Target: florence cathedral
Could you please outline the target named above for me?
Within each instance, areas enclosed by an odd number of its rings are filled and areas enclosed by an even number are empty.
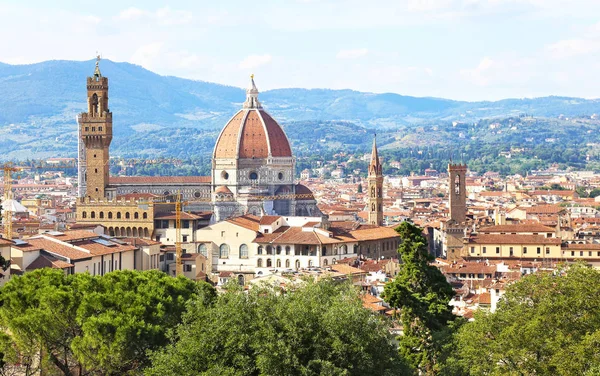
[[[101,75],[98,61],[93,76],[87,78],[87,111],[78,115],[79,149],[79,199],[77,207],[77,222],[101,223],[111,235],[124,236],[153,237],[154,220],[161,212],[173,210],[173,206],[166,202],[152,201],[158,197],[167,197],[180,193],[187,212],[212,213],[210,223],[218,222],[228,218],[248,214],[316,217],[321,215],[311,191],[295,180],[295,162],[290,143],[283,129],[263,108],[258,98],[259,93],[252,75],[242,108],[228,121],[218,136],[212,156],[211,176],[152,176],[109,176],[109,149],[112,138],[113,120],[108,101],[108,78]]]

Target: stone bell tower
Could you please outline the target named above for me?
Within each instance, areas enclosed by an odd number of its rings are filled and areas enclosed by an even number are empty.
[[[383,222],[383,179],[382,166],[378,154],[375,137],[373,143],[371,162],[370,163],[368,173],[368,208],[369,212],[368,217],[368,224],[382,226]]]
[[[448,164],[449,184],[449,205],[450,217],[455,223],[460,224],[465,223],[466,219],[466,176],[467,168],[466,164]]]
[[[97,200],[105,198],[105,191],[109,183],[109,147],[112,140],[112,115],[108,106],[108,78],[102,76],[99,67],[100,56],[98,56],[93,76],[87,78],[87,111],[80,114],[78,118],[80,141],[83,146],[81,152],[86,155],[80,157],[85,159],[85,169],[80,180],[85,183],[86,190],[82,196]]]

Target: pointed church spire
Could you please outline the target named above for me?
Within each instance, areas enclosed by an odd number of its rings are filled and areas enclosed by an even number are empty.
[[[243,106],[244,109],[258,109],[263,108],[258,100],[258,96],[259,92],[255,84],[254,79],[254,75],[253,73],[250,77],[251,79],[249,88],[246,91],[247,96]]]
[[[376,133],[374,136],[372,150],[372,155],[370,164],[369,169],[369,173],[373,173],[375,175],[380,173],[382,169],[381,170],[381,165],[378,153],[376,142]]]
[[[100,72],[99,66],[99,62],[101,59],[100,55],[97,55],[96,61],[94,74],[93,76],[97,79],[98,79],[102,76]]]

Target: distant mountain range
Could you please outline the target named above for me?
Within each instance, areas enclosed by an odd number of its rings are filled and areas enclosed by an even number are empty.
[[[397,127],[449,121],[472,121],[479,118],[504,117],[526,113],[534,116],[545,117],[589,115],[600,113],[600,100],[560,97],[548,97],[529,99],[509,99],[492,102],[469,102],[435,98],[420,98],[390,93],[378,94],[350,90],[308,89],[289,88],[262,92],[259,98],[268,111],[285,126],[297,122],[299,126],[310,127],[311,122],[345,121],[354,124],[363,131],[372,128],[393,130]],[[2,158],[27,158],[54,155],[76,155],[76,133],[75,116],[86,108],[85,78],[93,73],[94,61],[49,61],[30,65],[11,65],[0,63],[0,149]],[[150,144],[161,137],[161,133],[172,133],[180,130],[195,133],[188,138],[215,138],[219,130],[245,99],[244,89],[207,82],[158,75],[137,65],[103,60],[100,64],[102,74],[110,79],[110,106],[114,119],[115,138],[146,134]],[[115,142],[116,152],[126,141]],[[130,144],[127,152],[136,151]],[[147,142],[140,149],[150,148]]]

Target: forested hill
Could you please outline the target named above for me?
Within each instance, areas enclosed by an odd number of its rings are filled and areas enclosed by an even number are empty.
[[[344,145],[345,135],[331,134],[340,131],[340,126],[349,131],[357,130],[361,136],[375,128],[381,132],[456,121],[474,122],[481,118],[505,117],[523,114],[544,117],[591,115],[600,112],[600,100],[557,97],[529,99],[510,99],[494,102],[466,102],[435,98],[419,98],[390,93],[380,94],[367,93],[350,90],[308,89],[289,88],[261,92],[260,99],[263,104],[286,129],[296,146],[304,147],[303,140],[295,140],[293,136],[311,133],[314,126],[320,124],[318,133],[321,140],[336,139],[334,145]],[[245,98],[244,89],[206,82],[159,75],[133,64],[103,60],[100,64],[102,74],[110,79],[110,107],[114,115],[114,152],[131,155],[139,151],[154,153],[158,148],[161,154],[179,154],[189,152],[200,155],[209,154],[218,131],[232,114],[238,109]],[[86,108],[85,78],[93,73],[94,61],[49,61],[30,65],[10,65],[0,63],[0,146],[3,158],[15,158],[40,157],[53,155],[72,156],[76,155],[76,131],[75,116]],[[184,144],[194,142],[192,149],[184,148]],[[145,140],[138,143],[130,143],[130,139]],[[180,137],[185,143],[173,142]]]

